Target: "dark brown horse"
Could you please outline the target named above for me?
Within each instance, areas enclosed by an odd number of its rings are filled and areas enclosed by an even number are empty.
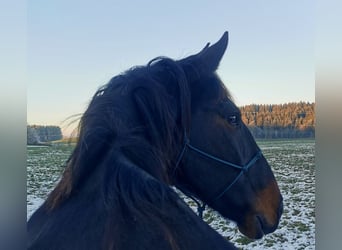
[[[258,239],[277,228],[282,211],[282,197],[271,169],[249,131],[242,121],[240,113],[223,84],[215,72],[228,44],[228,32],[216,44],[206,47],[199,53],[178,61],[167,58],[156,58],[145,66],[133,68],[113,78],[96,92],[80,122],[79,140],[71,156],[61,179],[42,206],[33,214],[28,223],[28,249],[230,249],[234,249],[233,245],[210,227],[187,206],[171,186],[175,186],[194,199],[199,199],[225,217],[235,221],[241,232],[252,239]]]

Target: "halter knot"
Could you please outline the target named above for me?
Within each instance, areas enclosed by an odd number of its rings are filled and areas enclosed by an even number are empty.
[[[244,174],[247,174],[249,167],[247,164],[246,166],[245,166],[241,169]]]

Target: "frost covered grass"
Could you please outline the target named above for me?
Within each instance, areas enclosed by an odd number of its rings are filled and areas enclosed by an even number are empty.
[[[203,219],[222,235],[241,249],[315,249],[315,140],[269,140],[265,141],[257,141],[274,172],[284,199],[284,212],[278,228],[274,233],[267,235],[261,240],[253,241],[242,235],[238,230],[235,224],[223,218],[215,212],[209,209],[204,212]],[[64,144],[59,144],[49,147],[28,147],[27,168],[27,212],[29,217],[36,208],[41,204],[60,177],[66,160],[70,154],[73,146]],[[185,198],[189,205],[196,211],[195,205],[192,201]]]
[[[54,144],[51,146],[27,146],[27,218],[29,218],[33,212],[46,198],[48,194],[53,188],[60,177],[65,166],[65,163],[68,158],[69,157],[73,147],[71,144]]]

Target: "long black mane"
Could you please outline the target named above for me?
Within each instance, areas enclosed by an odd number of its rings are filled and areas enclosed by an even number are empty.
[[[189,119],[189,105],[186,101],[190,99],[190,95],[184,74],[175,61],[168,59],[158,59],[158,61],[153,61],[145,67],[135,67],[118,76],[113,78],[96,92],[81,120],[79,128],[79,139],[76,147],[68,162],[70,178],[70,186],[58,190],[58,195],[63,194],[67,196],[74,189],[87,177],[108,153],[108,150],[114,148],[119,149],[130,158],[137,162],[142,169],[156,178],[168,182],[168,172],[173,163],[169,154],[173,152],[180,142],[183,130],[187,125],[186,119]],[[167,73],[172,66],[175,73],[166,76],[170,79],[166,84],[159,79],[155,72]],[[179,106],[179,100],[168,91],[179,91],[179,96],[183,104]],[[183,116],[176,119],[179,112],[184,112]],[[165,64],[169,66],[167,70],[163,69]]]

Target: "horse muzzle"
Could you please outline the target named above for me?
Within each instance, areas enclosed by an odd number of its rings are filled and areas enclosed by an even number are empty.
[[[258,193],[257,199],[254,205],[253,213],[249,211],[242,222],[238,223],[238,227],[241,233],[252,239],[260,239],[266,234],[274,232],[277,228],[279,224],[281,216],[283,212],[283,199],[280,193],[276,182],[272,182],[268,187]]]

